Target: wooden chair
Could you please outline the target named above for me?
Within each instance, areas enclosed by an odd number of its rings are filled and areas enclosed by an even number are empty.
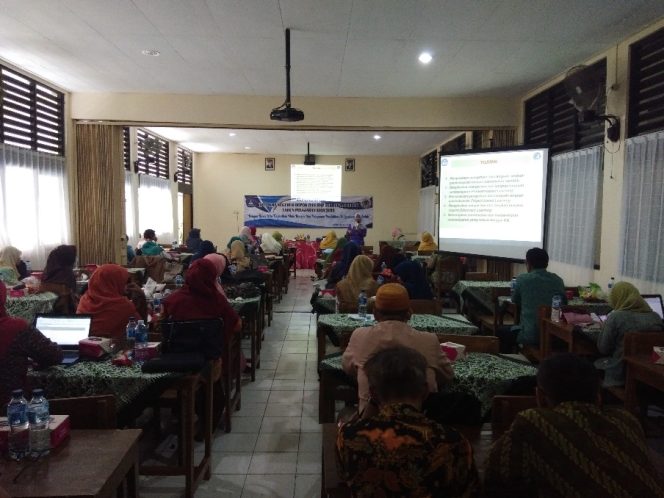
[[[363,255],[371,256],[373,253],[373,246],[371,245],[363,245],[361,249]]]
[[[322,368],[320,371],[319,408],[319,423],[327,423],[334,422],[335,406],[335,401],[342,401],[347,405],[357,405],[359,401],[358,396],[358,389],[354,381],[340,372]]]
[[[297,247],[292,247],[288,249],[288,253],[284,255],[284,260],[285,262],[288,255],[288,261],[286,267],[288,270],[286,274],[286,283],[291,272],[296,279],[296,273],[297,265],[296,263]],[[287,292],[287,282],[284,288],[286,294]]]
[[[499,340],[496,336],[470,336],[450,334],[437,334],[438,338],[441,343],[446,342],[452,342],[466,346],[466,352],[489,353],[499,354],[500,345]]]
[[[458,256],[450,256],[436,255],[434,274],[435,277],[433,283],[436,298],[442,301],[446,297],[454,302],[459,312],[459,305],[458,296],[455,295],[452,290],[454,286],[463,277],[463,266]]]
[[[551,306],[543,305],[538,308],[538,316],[537,321],[539,324],[539,331],[540,335],[538,348],[537,346],[524,345],[520,352],[530,361],[533,363],[540,363],[544,358],[543,345],[544,341],[542,320],[551,316]]]
[[[61,415],[69,415],[70,419],[71,429],[117,429],[117,423],[116,401],[114,395],[99,395],[84,397],[62,398],[49,399],[49,405],[50,413]]]
[[[322,468],[321,489],[320,496],[324,498],[348,498],[352,497],[350,489],[341,477],[339,472],[336,448],[336,440],[338,428],[336,423],[325,423],[322,427]]]
[[[75,313],[78,301],[78,299],[71,290],[65,284],[51,283],[40,283],[39,293],[50,292],[54,293],[59,297],[54,304],[52,312],[55,314],[71,314]]]
[[[464,280],[473,281],[498,281],[498,273],[474,272],[467,272],[464,277]]]
[[[434,299],[430,300],[422,299],[410,299],[410,308],[414,314],[429,314],[439,316],[442,314],[442,301]]]
[[[507,309],[499,305],[499,297],[509,296],[512,290],[508,288],[492,288],[491,290],[494,312],[490,315],[483,315],[479,317],[480,327],[481,330],[496,335],[497,330],[502,326],[507,325],[513,325],[517,322],[515,317],[506,317]]]
[[[532,408],[537,407],[537,401],[535,396],[511,396],[495,395],[492,400],[491,424],[494,437],[501,434],[509,428],[519,412]]]

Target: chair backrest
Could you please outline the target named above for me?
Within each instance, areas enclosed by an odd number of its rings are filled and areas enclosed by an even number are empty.
[[[101,395],[97,396],[49,399],[49,408],[51,414],[62,415],[69,415],[70,419],[71,429],[113,429],[117,428],[116,400],[114,395]]]
[[[162,350],[166,353],[199,353],[204,355],[205,359],[210,360],[214,360],[220,358],[223,352],[224,322],[220,317],[213,319],[192,320],[184,321],[176,321],[166,320],[161,322],[162,341]]]
[[[474,272],[467,272],[464,277],[464,280],[473,281],[498,281],[498,273]]]
[[[624,336],[624,356],[630,355],[650,354],[654,346],[664,346],[664,332],[661,330],[654,330],[651,331],[627,332]]]
[[[492,402],[492,421],[491,419],[492,431],[494,436],[503,432],[509,428],[519,412],[532,408],[537,407],[536,396],[506,396],[498,395],[493,397]]]
[[[433,250],[421,251],[423,250],[418,250],[417,253],[418,255],[423,256],[427,256],[433,254],[434,252]]]
[[[362,254],[367,255],[372,255],[373,253],[373,245],[363,245],[362,248]]]
[[[438,300],[433,299],[429,300],[423,299],[410,299],[410,307],[413,313],[418,314],[429,314],[439,316],[442,314],[442,302]]]
[[[420,241],[404,241],[403,250],[403,252],[416,252],[419,245],[420,245]]]
[[[434,282],[434,286],[439,296],[443,293],[451,291],[455,284],[462,278],[463,270],[463,265],[457,256],[445,256],[439,255],[434,269],[436,279]]]
[[[441,343],[446,342],[452,342],[466,346],[466,352],[499,353],[500,344],[498,336],[472,336],[449,334],[438,334],[438,338]]]

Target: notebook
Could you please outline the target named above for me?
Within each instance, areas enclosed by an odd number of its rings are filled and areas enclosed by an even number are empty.
[[[35,319],[35,327],[46,337],[60,346],[64,354],[62,364],[70,364],[78,360],[79,354],[79,341],[88,337],[90,330],[92,318],[91,315],[54,315],[38,314]]]
[[[654,294],[652,295],[647,294],[641,296],[655,313],[657,313],[664,321],[664,308],[662,300],[662,296],[658,294]]]

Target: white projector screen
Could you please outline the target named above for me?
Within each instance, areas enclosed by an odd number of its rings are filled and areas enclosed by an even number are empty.
[[[548,153],[547,148],[537,148],[491,152],[449,155],[440,157],[439,247],[441,251],[523,260],[528,249],[534,247],[543,247]]]
[[[312,200],[341,201],[341,193],[342,169],[341,165],[313,165],[291,164],[291,197],[295,199],[304,200]]]

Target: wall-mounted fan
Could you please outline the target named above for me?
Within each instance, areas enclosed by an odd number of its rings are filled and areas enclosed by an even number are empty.
[[[620,121],[616,115],[598,114],[598,105],[605,92],[605,84],[596,67],[580,65],[569,69],[563,82],[565,88],[570,98],[570,101],[578,111],[579,122],[591,122],[604,120],[609,123],[606,133],[607,138],[613,142],[619,141],[620,131]]]

